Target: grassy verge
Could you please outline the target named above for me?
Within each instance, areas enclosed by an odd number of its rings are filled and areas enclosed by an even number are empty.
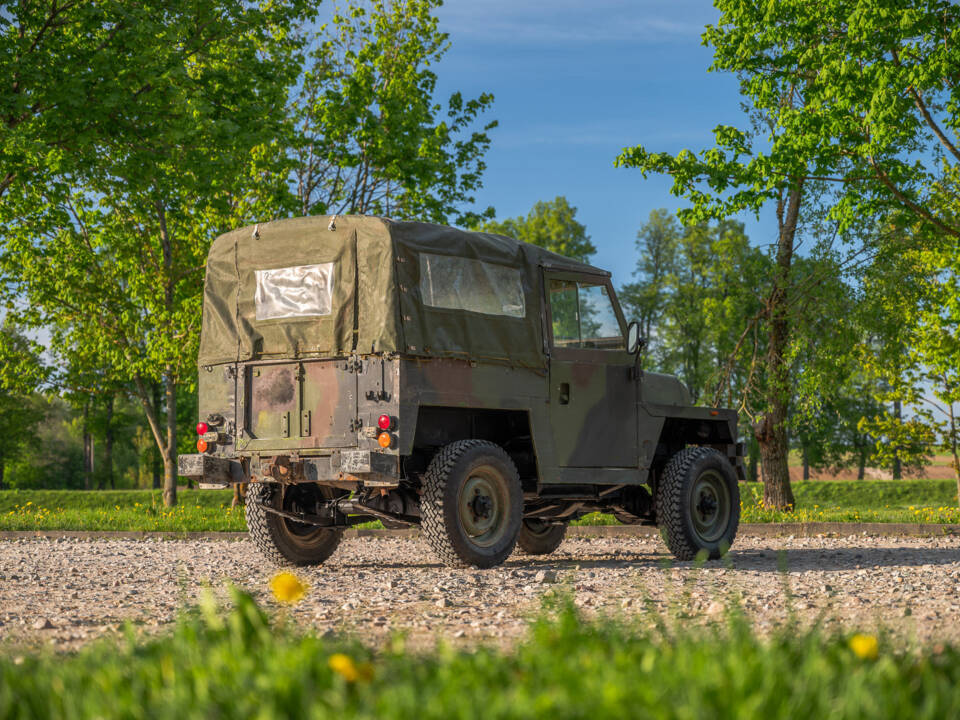
[[[242,508],[230,509],[231,491],[185,490],[179,494],[180,504],[172,509],[164,508],[159,491],[138,491],[0,491],[0,530],[121,530],[144,531],[241,531],[246,529]],[[960,523],[955,483],[950,480],[905,480],[898,481],[825,482],[813,481],[793,484],[798,508],[790,513],[768,510],[762,506],[762,487],[758,484],[741,484],[742,522],[811,522],[815,521]],[[612,516],[596,513],[576,521],[581,525],[602,525],[617,524]],[[363,527],[380,527],[378,522]]]
[[[399,636],[378,654],[357,643],[299,635],[284,621],[272,619],[248,596],[234,592],[232,611],[219,610],[209,599],[199,613],[183,617],[171,635],[138,643],[131,635],[118,647],[105,641],[66,657],[39,654],[16,658],[0,656],[0,718],[240,718],[317,717],[443,720],[453,718],[493,720],[512,718],[725,718],[949,718],[960,713],[960,650],[940,645],[922,652],[903,652],[881,636],[839,635],[787,627],[764,640],[737,613],[721,627],[669,623],[673,629],[646,630],[614,619],[585,623],[563,599],[531,624],[527,638],[513,650],[441,648],[430,653],[407,653]]]
[[[179,503],[174,509],[164,507],[160,492],[149,490],[111,491],[0,491],[0,530],[110,530],[133,531],[241,531],[246,529],[243,508],[231,508],[232,491],[204,490],[185,490],[178,493]]]

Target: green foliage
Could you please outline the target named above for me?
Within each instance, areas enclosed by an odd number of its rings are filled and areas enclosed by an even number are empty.
[[[315,45],[290,113],[296,163],[295,177],[300,214],[371,214],[444,223],[472,224],[492,215],[492,207],[479,214],[469,209],[485,168],[483,157],[491,142],[487,133],[498,125],[494,120],[474,129],[481,115],[490,109],[494,98],[489,92],[468,100],[455,91],[443,107],[435,98],[437,77],[433,69],[449,48],[448,36],[439,30],[435,12],[441,0],[353,0],[312,38]]]
[[[37,428],[44,414],[34,393],[46,379],[47,374],[40,357],[40,349],[24,335],[6,318],[0,328],[0,440],[0,489],[10,482],[7,477],[8,465],[38,448]]]
[[[170,421],[166,435],[161,432],[161,411],[148,388],[155,382],[166,382],[168,415],[174,418],[177,382],[192,381],[200,319],[202,280],[207,248],[214,237],[245,219],[273,215],[289,196],[285,181],[290,160],[264,151],[282,133],[287,91],[298,73],[298,39],[288,30],[306,11],[308,3],[240,3],[206,0],[197,2],[67,4],[50,6],[54,19],[27,12],[22,4],[3,27],[4,38],[25,55],[2,65],[9,86],[37,92],[44,101],[35,108],[36,121],[19,123],[13,140],[4,140],[3,153],[27,152],[14,169],[40,168],[27,184],[19,174],[0,205],[0,221],[4,222],[0,255],[0,274],[10,313],[28,326],[48,328],[59,364],[68,370],[63,382],[75,394],[134,385],[164,459],[169,503],[175,501],[176,422]],[[63,77],[62,68],[86,60],[93,68],[78,68],[79,83],[53,81],[49,88],[38,86],[51,72]],[[48,128],[62,125],[77,134],[50,140]],[[103,90],[108,114],[98,107],[85,119]],[[91,85],[92,97],[83,95],[84,82]],[[23,85],[19,73],[28,73],[30,85]],[[50,62],[49,70],[33,66]]]
[[[735,73],[752,109],[770,119],[762,138],[728,125],[715,128],[716,148],[697,154],[686,150],[674,157],[636,147],[624,151],[617,163],[647,172],[671,172],[676,193],[693,199],[692,218],[726,217],[741,210],[755,211],[803,178],[835,184],[839,196],[830,214],[845,228],[857,225],[863,217],[883,217],[895,209],[956,236],[960,227],[930,206],[930,195],[939,176],[941,157],[954,164],[960,157],[947,135],[960,130],[960,88],[953,79],[959,62],[960,7],[945,0],[932,2],[885,0],[867,5],[850,0],[811,3],[800,0],[754,4],[733,0],[715,0],[721,18],[704,32],[703,43],[715,49],[712,70]]]
[[[565,196],[558,196],[550,201],[538,201],[527,215],[498,221],[491,220],[479,225],[477,229],[487,232],[504,235],[545,248],[554,252],[586,263],[597,250],[586,233],[586,227],[575,219],[577,208],[570,205]]]
[[[532,623],[527,636],[515,649],[478,648],[409,653],[399,637],[377,653],[355,642],[296,634],[286,622],[275,621],[246,594],[231,588],[232,609],[220,609],[209,594],[202,599],[199,610],[181,617],[170,636],[137,641],[132,631],[119,645],[105,640],[66,658],[31,654],[15,662],[7,656],[0,658],[0,717],[79,718],[103,716],[169,718],[327,717],[360,718],[622,718],[626,709],[636,718],[743,717],[786,718],[797,716],[843,718],[953,717],[960,707],[960,653],[950,645],[907,653],[883,635],[876,641],[876,657],[858,657],[848,635],[819,629],[803,630],[790,623],[761,638],[734,605],[723,623],[705,625],[650,615],[654,627],[648,630],[625,620],[605,619],[589,622],[581,618],[568,598],[554,598]]]
[[[620,298],[628,316],[637,318],[647,339],[645,365],[652,370],[678,374],[690,389],[695,402],[712,403],[716,400],[744,406],[748,392],[753,399],[756,374],[760,371],[755,360],[763,350],[755,346],[753,336],[743,335],[762,308],[761,298],[769,271],[769,260],[761,250],[751,246],[741,223],[727,221],[714,225],[682,226],[664,210],[651,211],[649,220],[638,232],[637,248],[639,255],[633,281],[622,288]]]

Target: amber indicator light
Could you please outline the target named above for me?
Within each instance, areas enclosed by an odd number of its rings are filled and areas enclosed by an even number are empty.
[[[385,432],[380,433],[377,439],[379,444],[382,448],[386,448],[390,446],[391,442],[391,438],[389,433]]]
[[[208,443],[202,439],[197,440],[197,450],[202,453],[208,449]]]

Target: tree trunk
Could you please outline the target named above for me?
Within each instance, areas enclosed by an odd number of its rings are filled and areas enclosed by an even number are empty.
[[[164,481],[163,496],[165,505],[170,508],[176,505],[177,470],[176,463],[176,376],[173,365],[166,365],[164,375],[167,421],[165,446],[160,440],[159,427],[156,433],[164,465]],[[160,241],[163,258],[165,289],[165,303],[168,311],[172,311],[174,303],[174,264],[172,240],[166,223],[165,206],[158,198],[155,205],[159,228]]]
[[[810,478],[810,468],[806,442],[801,441],[801,450],[803,473],[802,479],[807,482]]]
[[[162,488],[162,463],[158,447],[154,444],[151,450],[152,488],[158,490]],[[160,388],[159,383],[154,382],[151,384],[153,408],[159,408],[161,403],[160,396]]]
[[[784,509],[792,509],[795,503],[789,478],[788,457],[788,444],[785,424],[786,416],[786,409],[782,405],[771,409],[755,427],[755,432],[760,448],[761,473],[764,486],[764,505],[769,508]]]
[[[106,477],[106,481],[111,489],[115,489],[113,466],[113,449],[114,435],[112,423],[113,419],[115,398],[112,392],[108,396],[106,406],[105,431],[105,454],[104,461]]]
[[[857,480],[864,480],[865,476],[865,469],[867,453],[866,450],[866,441],[864,438],[864,442],[859,446],[858,453],[858,467]]]
[[[176,442],[176,385],[172,367],[167,365],[165,376],[166,415],[167,413],[166,446],[162,452],[164,467],[164,480],[163,497],[165,506],[172,507],[177,504],[176,493],[177,489]]]
[[[758,468],[759,446],[754,436],[748,437],[748,453],[747,480],[751,482],[758,482]]]
[[[786,424],[790,394],[789,366],[786,356],[790,338],[788,291],[796,231],[802,197],[803,179],[787,195],[785,208],[782,197],[777,207],[778,235],[775,272],[771,292],[767,302],[767,316],[769,323],[769,342],[766,357],[767,376],[766,413],[755,427],[755,434],[760,446],[765,507],[791,510],[795,504],[789,476]]]
[[[94,467],[93,456],[93,439],[89,429],[89,411],[90,401],[88,398],[84,403],[82,419],[83,464],[84,490],[92,490],[92,484]]]
[[[176,505],[176,415],[176,387],[171,366],[167,366],[164,378],[167,404],[167,419],[166,438],[160,424],[158,408],[151,403],[152,398],[142,377],[138,375],[134,377],[135,387],[164,466],[164,476],[163,497],[166,507],[172,507]]]
[[[892,479],[897,480],[902,479],[902,473],[901,460],[898,451],[899,447],[895,447],[892,468]],[[894,401],[894,416],[899,427],[902,417],[901,401],[898,399]]]
[[[947,404],[948,409],[950,437],[950,444],[953,460],[953,467],[957,484],[958,498],[958,506],[960,506],[960,448],[958,448],[958,439],[956,417],[953,402]]]
[[[0,490],[4,489],[4,480],[5,466],[5,462],[4,458],[0,455]]]

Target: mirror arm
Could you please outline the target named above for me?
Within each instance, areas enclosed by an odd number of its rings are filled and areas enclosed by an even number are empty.
[[[641,379],[642,375],[641,360],[642,355],[647,343],[646,338],[639,338],[636,352],[634,354],[634,363],[630,371],[631,380],[632,379],[636,381]]]

